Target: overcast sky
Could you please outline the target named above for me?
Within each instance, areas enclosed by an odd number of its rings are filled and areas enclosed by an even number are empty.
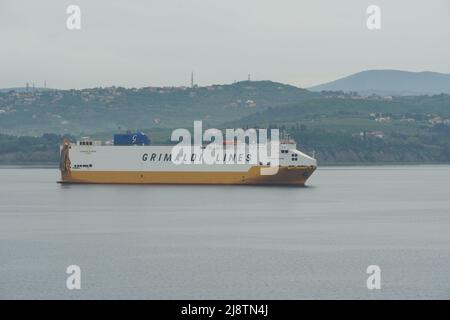
[[[427,70],[450,73],[450,0],[335,0],[157,0],[43,0],[35,1],[13,0],[0,0],[0,88],[24,86],[27,81],[41,87],[46,80],[48,88],[79,88],[114,85],[127,87],[189,85],[191,71],[195,72],[195,82],[201,85],[227,83],[246,79],[250,73],[253,80],[271,80],[306,87],[324,82],[367,69],[397,69],[415,71]],[[371,4],[380,5],[382,12],[382,30],[371,31],[366,28],[366,8]],[[81,7],[81,30],[69,31],[66,27],[66,9],[71,3]]]

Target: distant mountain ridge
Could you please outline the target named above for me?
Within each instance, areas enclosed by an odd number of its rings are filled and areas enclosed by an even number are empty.
[[[133,88],[113,87],[69,90],[27,91],[23,92],[11,91],[0,92],[0,163],[16,164],[23,163],[34,164],[48,162],[57,163],[59,156],[59,143],[64,135],[75,141],[78,137],[88,136],[101,140],[110,140],[113,134],[124,130],[143,131],[149,135],[154,144],[171,144],[171,132],[176,128],[192,129],[194,120],[203,120],[203,128],[278,128],[295,139],[300,149],[310,154],[315,154],[320,163],[416,163],[450,163],[450,95],[444,94],[435,95],[383,97],[378,95],[364,96],[340,92],[314,92],[288,85],[269,81],[243,81],[238,83],[200,87],[155,87]]]
[[[45,91],[54,90],[54,89],[39,87],[18,87],[15,87],[11,88],[0,88],[0,92],[8,92],[12,91],[17,92],[40,92]]]
[[[423,72],[415,72],[395,70],[369,70],[356,73],[334,81],[308,88],[310,91],[332,91],[355,92],[368,95],[372,94],[383,95],[403,96],[408,95],[431,95],[445,93],[450,95],[450,74],[439,73],[427,71]]]
[[[181,127],[192,124],[194,120],[202,119],[205,126],[217,126],[227,121],[232,121],[270,107],[277,107],[322,96],[320,94],[292,86],[269,81],[243,81],[238,83],[200,87],[151,87],[135,88],[111,87],[74,90],[21,91],[7,90],[0,93],[0,133],[19,135],[38,135],[48,132],[82,134],[90,134],[94,132],[117,131],[120,127],[132,130],[141,129],[156,129]]]

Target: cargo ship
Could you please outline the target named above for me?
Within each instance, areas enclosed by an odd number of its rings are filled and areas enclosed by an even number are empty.
[[[59,182],[64,184],[75,183],[98,184],[198,184],[207,185],[211,184],[238,185],[303,185],[315,170],[318,162],[312,157],[296,149],[296,143],[292,139],[281,141],[279,145],[276,166],[274,174],[263,174],[262,169],[271,167],[271,162],[252,162],[249,155],[244,155],[243,161],[235,162],[224,161],[220,163],[208,164],[195,162],[190,158],[191,162],[185,163],[175,163],[173,156],[173,145],[152,145],[149,138],[145,134],[139,133],[115,134],[113,141],[107,142],[98,141],[85,137],[73,143],[65,139],[60,148],[60,164],[61,178]],[[223,160],[240,157],[237,153],[229,154],[225,151]],[[204,150],[205,146],[201,146],[199,150]]]

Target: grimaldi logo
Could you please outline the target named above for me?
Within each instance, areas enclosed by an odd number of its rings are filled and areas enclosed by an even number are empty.
[[[231,164],[236,165],[260,165],[261,175],[273,175],[278,172],[279,162],[279,129],[270,129],[270,137],[267,129],[225,129],[225,140],[222,130],[213,128],[203,131],[202,121],[194,121],[193,138],[189,129],[179,128],[174,130],[171,135],[171,141],[178,142],[172,149],[170,154],[145,154],[141,157],[144,162],[163,161],[170,161],[177,165],[217,165],[227,165]]]

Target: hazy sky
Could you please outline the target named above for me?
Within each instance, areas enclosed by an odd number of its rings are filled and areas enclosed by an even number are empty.
[[[450,0],[327,0],[143,0],[42,0],[36,1],[0,0],[0,88],[24,86],[27,81],[42,87],[45,79],[49,88],[78,88],[113,85],[131,87],[189,84],[191,71],[195,72],[195,82],[201,85],[232,82],[246,79],[249,72],[253,80],[271,80],[306,87],[328,81],[362,70],[384,68],[418,71],[426,70],[450,73]],[[382,30],[371,31],[366,28],[366,8],[371,4],[380,5],[382,12]],[[66,9],[71,3],[81,7],[81,30],[69,31],[66,26]]]

